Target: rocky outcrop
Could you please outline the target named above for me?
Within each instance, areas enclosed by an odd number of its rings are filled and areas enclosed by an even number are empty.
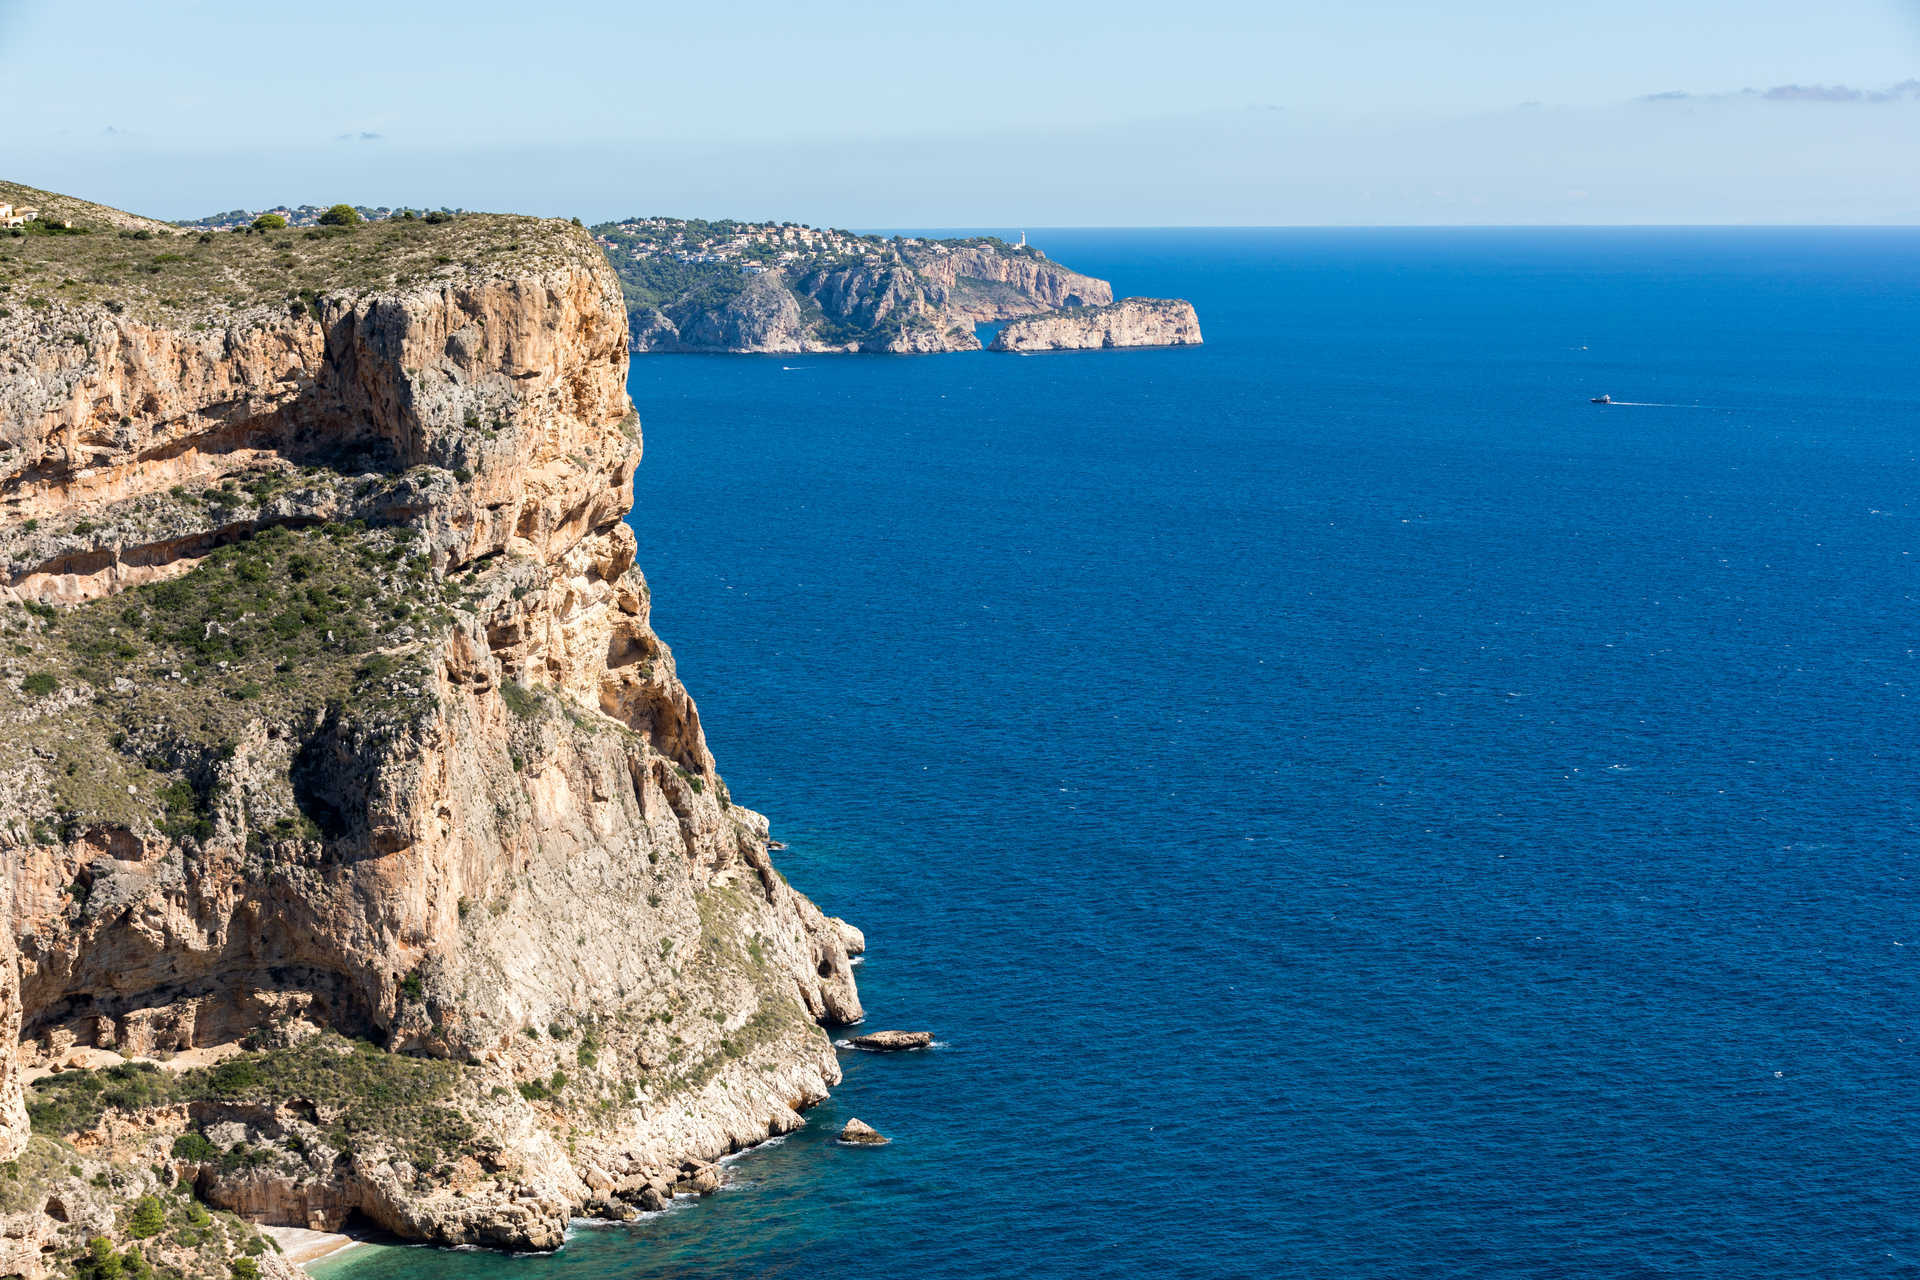
[[[1194,306],[1182,300],[1129,298],[1110,305],[1066,311],[1015,320],[1004,326],[995,337],[990,350],[1019,352],[1102,349],[1107,348],[1199,345],[1202,339]]]
[[[678,349],[744,352],[797,352],[803,349],[802,313],[796,296],[774,278],[763,276],[754,278],[743,290],[718,309],[690,314],[684,327],[677,328],[666,322],[672,335],[669,344]],[[649,340],[658,344],[663,339],[656,332]]]
[[[626,516],[641,437],[625,388],[629,334],[617,283],[586,233],[560,222],[465,217],[461,260],[420,277],[282,299],[170,298],[168,312],[62,301],[0,319],[0,601],[18,642],[0,664],[0,854],[17,958],[0,955],[0,1154],[27,1141],[18,1073],[86,1048],[159,1059],[246,1039],[240,1067],[171,1072],[61,1135],[135,1165],[169,1164],[211,1203],[262,1222],[330,1229],[355,1212],[407,1238],[514,1248],[556,1247],[570,1215],[653,1208],[717,1157],[790,1129],[840,1076],[822,1024],[861,1018],[850,960],[862,939],[793,890],[770,862],[767,819],[732,802],[668,650],[655,634]],[[423,1099],[394,1109],[311,1095],[314,1081],[364,1080],[369,1093]],[[231,280],[248,236],[199,241],[211,281]],[[353,261],[357,231],[313,247]],[[406,1065],[422,1057],[447,1068],[428,1079]]]
[[[837,1137],[842,1144],[872,1146],[887,1145],[890,1140],[873,1128],[857,1118],[850,1118]]]
[[[1053,309],[1101,306],[1112,301],[1112,288],[1104,281],[1065,268],[1037,252],[993,242],[916,240],[888,246],[862,261],[810,266],[804,263],[735,282],[729,264],[711,269],[719,285],[660,305],[636,306],[631,320],[635,351],[700,351],[746,353],[855,352],[919,354],[981,349],[974,326]]]
[[[853,1037],[850,1043],[856,1048],[871,1052],[897,1052],[929,1048],[933,1042],[933,1034],[929,1032],[912,1032],[900,1030],[884,1030]]]
[[[38,1136],[9,1161],[6,1177],[0,1184],[0,1274],[23,1277],[73,1273],[72,1260],[94,1253],[93,1241],[104,1240],[115,1246],[106,1273],[138,1276],[141,1263],[161,1274],[209,1280],[239,1275],[233,1264],[247,1258],[264,1280],[304,1280],[305,1273],[277,1253],[254,1227],[230,1212],[212,1211],[183,1197],[158,1169],[129,1165]],[[131,1229],[133,1212],[144,1200],[157,1212],[158,1231],[146,1222],[137,1236]]]

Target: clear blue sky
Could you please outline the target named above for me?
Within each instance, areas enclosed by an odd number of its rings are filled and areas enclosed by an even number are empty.
[[[1061,0],[957,6],[845,0],[829,7],[751,0],[716,6],[601,3],[163,3],[97,0],[82,6],[0,0],[0,81],[7,104],[0,172],[172,216],[291,199],[509,207],[598,218],[638,211],[765,215],[862,225],[894,224],[1920,220],[1920,91],[1893,88],[1920,76],[1920,0],[1617,0],[1586,6],[1498,1]]]

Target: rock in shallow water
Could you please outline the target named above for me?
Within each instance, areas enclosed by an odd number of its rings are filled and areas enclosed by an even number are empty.
[[[851,1118],[838,1136],[842,1143],[858,1145],[887,1145],[891,1140],[857,1118]]]
[[[929,1048],[933,1041],[933,1033],[922,1031],[885,1030],[854,1037],[850,1040],[854,1047],[871,1052],[894,1052]]]
[[[703,1164],[697,1164],[686,1170],[673,1187],[674,1194],[712,1195],[721,1189],[725,1182],[725,1168],[716,1162]]]

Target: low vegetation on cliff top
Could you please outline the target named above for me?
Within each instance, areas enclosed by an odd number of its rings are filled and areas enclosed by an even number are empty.
[[[0,318],[27,318],[50,311],[56,303],[95,304],[145,320],[179,322],[227,308],[282,304],[297,313],[320,297],[395,289],[511,265],[517,271],[564,267],[598,255],[586,232],[563,221],[513,215],[467,214],[446,220],[398,219],[358,225],[194,233],[81,201],[66,199],[0,182],[0,201],[24,204],[73,223],[70,229],[42,222],[0,233]]]

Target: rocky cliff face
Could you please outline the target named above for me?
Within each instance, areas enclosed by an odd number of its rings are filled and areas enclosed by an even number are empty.
[[[21,1073],[140,1057],[162,1068],[63,1073],[34,1085],[34,1128],[129,1165],[166,1165],[209,1203],[266,1223],[332,1228],[356,1213],[412,1239],[553,1248],[572,1213],[626,1214],[709,1178],[707,1161],[795,1126],[839,1075],[821,1024],[861,1018],[849,960],[862,938],[792,890],[769,861],[767,820],[731,802],[650,612],[626,515],[641,438],[624,386],[629,335],[617,282],[587,235],[562,223],[471,216],[448,227],[389,227],[296,242],[302,268],[390,259],[386,273],[331,290],[261,285],[260,266],[294,261],[266,235],[181,240],[196,285],[132,298],[50,296],[0,321],[0,615],[13,643],[0,665],[0,888],[17,956],[0,953],[0,1157],[26,1146]],[[103,226],[73,252],[121,251]],[[65,245],[30,245],[55,275]],[[56,1227],[49,1263],[79,1245]]]
[[[989,243],[922,241],[867,262],[770,273],[758,277],[717,304],[704,295],[662,308],[644,307],[634,315],[633,342],[636,351],[825,352],[929,353],[980,349],[973,326],[1052,309],[1101,306],[1113,300],[1108,283],[1070,270],[1038,254]]]
[[[1129,298],[1113,304],[1028,317],[1012,321],[995,335],[991,350],[1019,352],[1162,346],[1198,345],[1202,340],[1197,316],[1191,304],[1180,300]]]

